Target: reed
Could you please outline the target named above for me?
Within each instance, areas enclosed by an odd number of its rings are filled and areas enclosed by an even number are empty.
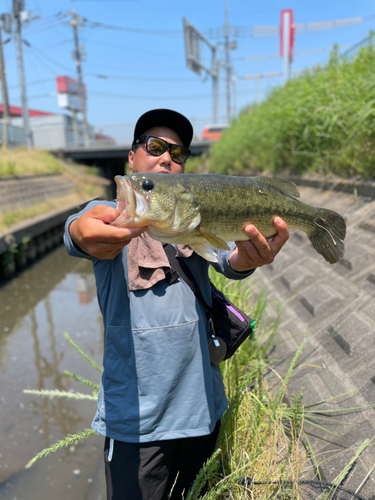
[[[309,172],[347,176],[359,175],[368,178],[373,178],[375,165],[375,106],[375,49],[370,34],[368,46],[361,49],[350,59],[340,58],[337,50],[332,51],[329,63],[324,67],[318,67],[288,81],[286,85],[274,89],[262,103],[243,110],[239,117],[224,134],[219,142],[213,145],[210,152],[209,167],[210,172],[237,174],[262,171],[273,175],[284,171],[296,173]]]

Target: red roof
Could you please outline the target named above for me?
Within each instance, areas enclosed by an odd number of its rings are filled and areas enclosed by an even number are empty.
[[[53,113],[29,109],[29,116],[50,116],[56,114],[54,113]],[[22,116],[22,108],[17,106],[9,106],[9,111],[11,116]],[[4,108],[3,104],[0,104],[0,113],[3,113],[4,109]]]

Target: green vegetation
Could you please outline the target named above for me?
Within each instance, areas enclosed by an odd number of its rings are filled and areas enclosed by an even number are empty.
[[[190,156],[186,162],[185,167],[185,173],[202,173],[207,169],[206,165],[209,157],[208,153],[205,153],[199,156]]]
[[[211,147],[209,163],[209,171],[213,173],[236,174],[256,172],[260,171],[271,174],[285,171],[297,173],[308,172],[328,173],[344,176],[360,175],[366,178],[373,178],[375,169],[375,48],[370,35],[370,42],[368,46],[361,49],[350,60],[340,58],[336,49],[331,55],[328,65],[323,68],[318,67],[312,72],[306,72],[302,76],[289,80],[285,86],[274,89],[265,101],[242,112],[238,119],[234,121],[230,129],[224,133],[220,141]]]
[[[64,164],[59,160],[45,150],[33,149],[34,150],[24,149],[15,149],[13,150],[9,150],[0,153],[0,177],[19,176],[62,173],[65,169]]]
[[[105,199],[107,197],[106,186],[110,182],[98,176],[99,172],[96,167],[88,167],[80,165],[70,165],[59,160],[45,150],[34,150],[18,149],[0,153],[0,177],[35,175],[39,175],[58,174],[67,177],[75,184],[75,188],[70,195],[50,198],[43,202],[36,203],[25,208],[11,209],[4,212],[0,212],[0,233],[5,232],[15,225],[28,219],[40,216],[57,210],[76,205],[77,207],[82,203],[93,198],[98,197]]]

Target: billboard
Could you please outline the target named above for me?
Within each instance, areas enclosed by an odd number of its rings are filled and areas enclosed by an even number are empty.
[[[82,111],[81,95],[80,90],[79,82],[76,80],[66,76],[57,76],[56,79],[58,102],[58,107],[64,109],[68,109],[72,111]],[[85,88],[84,89],[84,95],[86,95]]]

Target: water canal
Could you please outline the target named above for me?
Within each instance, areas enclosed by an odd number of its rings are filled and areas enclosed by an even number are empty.
[[[0,287],[0,499],[5,500],[51,500],[99,500],[105,498],[104,468],[102,458],[103,438],[95,435],[69,448],[65,448],[39,460],[29,469],[24,469],[27,462],[43,449],[55,443],[67,435],[76,433],[90,427],[96,407],[96,402],[44,398],[23,393],[23,389],[48,389],[73,390],[90,394],[90,389],[73,380],[63,373],[67,370],[98,383],[101,375],[77,353],[63,336],[67,331],[73,340],[101,366],[103,336],[102,319],[97,304],[94,278],[90,262],[69,257],[64,247],[60,246],[14,279]]]

